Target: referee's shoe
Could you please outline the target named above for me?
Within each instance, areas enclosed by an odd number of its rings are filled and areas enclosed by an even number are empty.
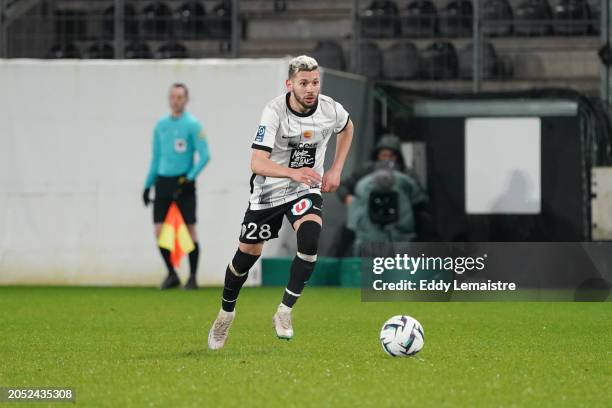
[[[160,289],[163,290],[175,288],[180,286],[180,281],[177,274],[175,272],[171,273],[170,273],[162,283]]]

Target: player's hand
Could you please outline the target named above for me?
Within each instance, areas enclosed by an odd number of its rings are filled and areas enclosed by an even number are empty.
[[[303,168],[293,169],[290,177],[292,180],[301,183],[306,184],[311,187],[317,187],[321,182],[321,176],[315,171],[311,168],[307,167],[301,167]]]
[[[333,192],[337,190],[340,184],[341,176],[341,172],[333,169],[332,169],[324,173],[323,182],[321,190],[323,192]]]
[[[151,201],[150,196],[150,188],[145,188],[142,194],[142,196],[143,202],[145,206],[148,206]]]
[[[344,203],[347,205],[351,205],[354,199],[354,195],[350,194],[348,194],[344,199]]]

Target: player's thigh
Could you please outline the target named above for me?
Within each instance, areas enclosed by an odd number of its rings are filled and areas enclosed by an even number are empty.
[[[302,223],[306,221],[313,221],[317,223],[318,223],[321,227],[323,222],[321,217],[319,215],[313,214],[308,214],[300,218],[293,223],[293,227],[295,231],[297,231]]]
[[[295,231],[299,228],[302,223],[309,220],[317,223],[322,226],[322,197],[317,194],[309,194],[299,198],[292,202],[285,214]]]

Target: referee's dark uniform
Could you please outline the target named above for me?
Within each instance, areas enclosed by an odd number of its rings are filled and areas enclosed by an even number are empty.
[[[153,220],[155,224],[163,223],[169,207],[172,201],[176,201],[186,223],[191,226],[196,223],[196,200],[195,179],[209,161],[209,151],[207,142],[201,125],[197,119],[187,112],[183,112],[179,117],[168,115],[159,120],[155,127],[153,138],[152,158],[149,172],[145,182],[143,198],[147,205],[150,187],[155,187],[155,197],[153,213]],[[161,253],[168,270],[168,277],[162,288],[169,282],[176,286],[178,279],[170,261],[170,254],[168,250],[160,248]],[[194,238],[195,248],[189,255],[191,274],[190,280],[195,288],[195,278],[199,253],[199,247],[197,242]],[[199,157],[194,160],[196,151]]]

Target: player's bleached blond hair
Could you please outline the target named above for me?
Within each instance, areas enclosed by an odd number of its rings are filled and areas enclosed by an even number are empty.
[[[292,59],[289,63],[288,77],[291,78],[301,71],[306,71],[310,72],[318,69],[318,62],[313,58],[309,56],[305,55],[301,55]]]

